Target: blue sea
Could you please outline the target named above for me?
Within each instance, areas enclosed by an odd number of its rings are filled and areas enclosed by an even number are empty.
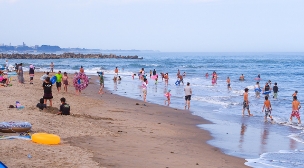
[[[67,59],[45,60],[9,60],[10,64],[22,62],[26,70],[30,63],[40,68],[39,71],[48,71],[50,63],[54,61],[55,71],[61,70],[63,72],[73,73],[79,70],[80,65],[84,67],[86,74],[97,75],[97,71],[103,71],[105,75],[105,87],[115,94],[141,100],[141,82],[136,75],[132,80],[132,74],[137,74],[142,67],[149,77],[149,71],[155,69],[159,75],[162,71],[169,74],[169,83],[168,87],[160,78],[157,84],[148,77],[148,90],[147,101],[153,103],[164,105],[166,91],[170,88],[172,96],[170,107],[183,109],[185,104],[184,99],[184,85],[175,86],[177,69],[186,74],[184,82],[190,82],[193,92],[190,111],[193,115],[197,115],[209,120],[216,124],[197,125],[202,129],[208,130],[214,138],[207,143],[222,149],[223,153],[247,159],[246,165],[253,167],[288,167],[293,168],[304,167],[304,126],[295,124],[290,125],[288,122],[291,111],[292,95],[294,91],[298,90],[298,100],[303,103],[304,97],[303,79],[304,75],[304,53],[195,53],[143,52],[129,53],[115,53],[119,55],[137,55],[145,59],[139,60],[113,59]],[[263,87],[268,80],[272,81],[271,88],[277,81],[279,89],[278,100],[273,100],[271,92],[270,99],[273,108],[272,113],[275,122],[264,122],[264,114],[262,110],[264,99],[263,95],[259,98],[255,98],[254,87],[258,73],[261,75],[260,86]],[[242,109],[243,95],[245,87],[249,88],[250,110],[254,117],[242,116]],[[212,85],[210,76],[206,78],[205,73],[211,74],[215,70],[218,75],[217,84]],[[113,82],[114,71],[115,67],[119,68],[119,74],[123,80],[117,82]],[[226,77],[230,77],[232,90],[227,90]],[[239,77],[243,73],[246,81],[239,81]],[[297,118],[292,121],[297,124]],[[5,63],[4,58],[1,62]]]

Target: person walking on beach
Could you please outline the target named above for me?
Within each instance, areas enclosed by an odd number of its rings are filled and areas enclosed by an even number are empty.
[[[43,82],[42,86],[44,90],[44,96],[43,96],[45,107],[46,107],[47,101],[48,99],[50,103],[50,107],[52,107],[52,97],[53,99],[52,92],[52,83],[50,81],[50,77],[46,77],[45,81]]]
[[[57,71],[59,72],[55,75],[56,77],[56,85],[58,93],[59,93],[61,89],[61,85],[62,77],[61,71]]]
[[[230,82],[230,78],[228,76],[226,82],[227,82],[227,86],[228,90],[231,90]]]
[[[20,84],[24,84],[23,70],[22,64],[21,62],[18,66],[17,75],[18,73],[18,80]]]
[[[260,87],[259,82],[256,82],[256,85],[254,87],[255,91],[255,95],[258,99],[260,96]]]
[[[67,89],[69,84],[67,72],[64,72],[64,74],[62,78],[63,85],[64,87],[64,91],[67,92]]]
[[[115,75],[118,75],[119,69],[118,71],[118,67],[116,67],[114,71]]]
[[[275,81],[273,88],[274,95],[273,96],[274,99],[277,99],[278,91],[278,87],[276,82]]]
[[[293,96],[292,108],[292,112],[290,116],[290,122],[292,125],[292,118],[295,117],[298,119],[298,124],[301,124],[301,122],[299,110],[301,107],[300,102],[297,100],[297,96]]]
[[[169,88],[165,95],[165,98],[166,96],[167,100],[165,100],[165,106],[168,101],[168,107],[170,103],[170,101],[171,93],[170,95],[171,90]]]
[[[273,120],[273,119],[271,115],[271,109],[272,111],[270,100],[268,100],[268,96],[265,96],[265,99],[262,111],[263,113],[265,108],[265,122],[267,122],[267,117],[269,116],[272,122]]]
[[[147,80],[145,77],[144,80],[142,84],[143,100],[145,102],[146,102],[147,90]]]
[[[184,88],[185,96],[185,108],[186,110],[188,106],[188,111],[190,108],[190,103],[192,92],[192,88],[191,90],[190,84],[191,83],[187,82],[187,86]]]
[[[103,94],[104,93],[103,90],[104,86],[104,82],[103,73],[102,72],[98,74],[99,76],[100,85],[99,94]]]
[[[54,66],[53,61],[52,63],[51,61],[50,68],[50,70],[53,74]]]
[[[29,68],[30,84],[33,84],[33,80],[35,67],[31,64]]]
[[[242,114],[244,117],[244,113],[245,109],[247,109],[249,117],[250,116],[252,116],[251,112],[250,114],[249,106],[248,93],[249,89],[247,88],[243,89],[245,90],[245,92],[243,96],[244,96],[243,107]]]

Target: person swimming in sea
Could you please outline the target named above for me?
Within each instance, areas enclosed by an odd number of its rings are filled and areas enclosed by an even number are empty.
[[[244,81],[245,79],[244,80],[244,75],[242,74],[239,78],[239,80]]]

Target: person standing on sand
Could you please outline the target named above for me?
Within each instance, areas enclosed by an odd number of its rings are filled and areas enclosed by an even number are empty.
[[[100,79],[99,78],[100,82],[100,85],[99,94],[103,94],[104,93],[103,90],[104,86],[104,82],[103,73],[102,72],[98,74]]]
[[[245,90],[244,96],[243,107],[242,115],[244,116],[244,112],[246,108],[248,112],[248,114],[249,116],[253,116],[254,115],[250,114],[249,106],[248,93],[249,89],[247,88],[243,89]]]
[[[50,68],[50,70],[53,74],[54,66],[53,61],[52,63],[51,61]]]
[[[18,66],[17,75],[18,73],[18,80],[20,84],[24,84],[23,70],[22,64],[21,62]]]
[[[145,102],[146,102],[147,90],[147,80],[145,77],[144,80],[142,84],[143,100]]]
[[[64,74],[62,78],[62,82],[64,87],[64,91],[67,92],[68,85],[69,85],[67,72],[64,72]]]
[[[190,103],[192,92],[192,88],[191,90],[190,84],[191,83],[187,82],[187,86],[184,88],[185,96],[185,108],[186,110],[188,106],[188,111],[190,108]]]
[[[33,84],[33,80],[35,67],[31,64],[29,68],[30,84]]]
[[[58,92],[59,93],[61,89],[61,85],[62,77],[61,71],[57,71],[59,72],[55,75],[56,77],[56,85]]]
[[[301,124],[301,122],[299,110],[301,107],[300,102],[297,100],[297,96],[293,96],[292,108],[292,112],[290,116],[290,122],[292,125],[292,118],[295,117],[298,119],[298,124]]]
[[[46,77],[45,81],[43,82],[42,86],[44,90],[44,95],[43,97],[45,106],[46,108],[47,100],[51,101],[50,102],[50,107],[52,107],[52,97],[53,99],[52,92],[52,83],[50,81],[50,77]]]

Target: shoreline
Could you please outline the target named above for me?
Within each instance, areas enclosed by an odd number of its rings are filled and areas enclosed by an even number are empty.
[[[219,149],[208,144],[207,141],[212,139],[209,132],[198,127],[197,124],[210,124],[210,122],[198,116],[192,115],[190,111],[180,110],[169,107],[148,103],[144,106],[142,101],[137,100],[113,94],[109,90],[101,96],[98,93],[99,85],[94,82],[90,82],[89,86],[83,92],[81,96],[74,96],[74,87],[69,87],[69,93],[56,93],[55,87],[53,90],[54,101],[53,108],[59,107],[58,101],[62,95],[67,98],[67,103],[71,104],[71,113],[76,114],[73,116],[59,116],[43,112],[32,106],[28,107],[26,103],[30,103],[34,100],[39,101],[38,95],[42,95],[43,89],[37,89],[42,82],[39,79],[42,73],[35,73],[34,84],[32,86],[27,83],[17,89],[13,86],[7,88],[14,92],[13,88],[21,93],[19,88],[23,88],[23,94],[19,95],[25,99],[23,105],[27,106],[22,111],[23,113],[19,118],[27,119],[30,114],[33,126],[32,131],[36,132],[48,130],[48,133],[55,133],[61,136],[63,141],[59,146],[46,146],[52,151],[52,147],[59,148],[66,148],[67,144],[72,150],[73,148],[76,161],[73,162],[74,167],[84,167],[83,163],[88,163],[93,165],[89,167],[159,167],[248,167],[245,164],[245,159],[235,157],[224,154]],[[77,161],[78,149],[82,149],[86,160],[81,162]],[[31,145],[22,146],[23,150],[30,146],[44,150],[45,146],[27,142]],[[68,161],[56,160],[57,164],[68,165],[73,164]],[[12,142],[17,141],[19,145],[25,141],[20,140],[4,141],[2,141],[14,146]],[[19,116],[15,114],[12,116],[4,115],[3,119],[9,119]],[[32,98],[27,98],[26,91],[34,92]],[[33,123],[36,121],[49,121],[50,124],[41,124]],[[14,161],[6,157],[1,161],[10,166],[6,161]],[[16,96],[18,92],[10,93]],[[93,75],[91,81],[95,81]],[[24,161],[27,163],[28,157]],[[38,156],[32,155],[33,158]],[[63,130],[62,126],[66,126]]]

